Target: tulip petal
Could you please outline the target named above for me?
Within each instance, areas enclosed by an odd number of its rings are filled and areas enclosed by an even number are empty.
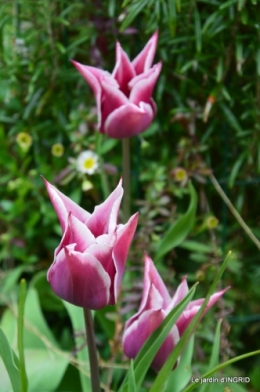
[[[117,218],[121,200],[123,195],[122,180],[120,180],[117,187],[109,196],[103,203],[98,206],[96,206],[93,213],[85,223],[95,237],[97,237],[103,234],[106,234],[115,230],[117,223]]]
[[[99,80],[104,73],[105,71],[96,69],[96,68],[88,66],[83,65],[73,60],[70,60],[73,64],[90,86],[94,93],[95,98],[97,107],[98,119],[98,128],[100,128],[101,124],[101,96],[102,90],[100,85]],[[98,75],[97,72],[101,72]]]
[[[69,214],[68,221],[68,230],[70,233],[70,238],[69,242],[72,243],[76,243],[77,245],[75,249],[76,251],[83,252],[89,247],[93,244],[95,243],[95,238],[93,234],[91,232],[86,225],[81,222],[75,217],[73,215]]]
[[[186,279],[186,276],[184,276],[181,283],[178,287],[170,303],[167,308],[167,313],[168,313],[175,307],[176,307],[179,302],[188,294],[189,290]],[[187,309],[189,305],[188,305],[186,309]]]
[[[111,282],[109,276],[100,263],[94,256],[88,253],[81,254],[83,253],[73,251],[73,247],[69,246],[63,249],[57,256],[55,261],[49,269],[47,277],[54,292],[63,299],[77,306],[93,309],[95,310],[100,309],[107,305],[109,300],[109,290]]]
[[[111,297],[114,302],[117,298],[119,289],[125,268],[126,261],[129,248],[135,233],[136,228],[138,221],[138,213],[135,213],[129,220],[125,225],[119,225],[117,231],[117,241],[114,248],[113,253],[113,258],[115,266],[116,272],[114,280],[114,298]]]
[[[119,88],[112,86],[105,80],[103,80],[99,83],[101,83],[102,91],[102,117],[101,132],[104,133],[104,125],[107,118],[110,114],[120,107],[129,103],[128,99],[123,92],[119,90]]]
[[[148,70],[151,66],[154,58],[157,45],[158,37],[158,31],[156,31],[139,54],[132,62],[133,65],[137,75],[142,73],[143,72]]]
[[[164,310],[147,310],[142,313],[135,321],[131,323],[131,318],[126,325],[122,340],[123,350],[126,356],[131,359],[135,358],[138,353],[143,345],[150,336],[160,325],[163,321],[166,316]],[[177,327],[174,325],[170,333],[167,337],[157,353],[151,365],[151,367],[158,371],[160,370],[164,363],[175,346],[179,340],[179,335]]]
[[[120,43],[118,41],[116,44],[116,62],[112,75],[117,81],[120,87],[120,90],[127,96],[129,96],[129,90],[128,83],[136,74],[133,66],[124,50],[121,47]]]
[[[117,238],[116,232],[114,232],[109,234],[100,236],[96,239],[96,243],[88,248],[87,252],[92,254],[101,264],[110,277],[111,283],[110,289],[111,293],[110,297],[114,298],[113,288],[114,286],[113,281],[114,283],[114,278],[116,271],[113,259],[112,254]]]
[[[153,284],[156,288],[160,294],[163,300],[163,309],[166,309],[169,304],[171,301],[171,299],[167,289],[152,260],[148,255],[145,255],[145,261],[144,282],[144,295],[148,297],[147,298],[144,302],[141,303],[141,307],[143,304],[145,310],[149,309],[149,304],[148,300],[149,296],[149,292],[148,291],[150,286]]]
[[[162,66],[161,62],[160,62],[144,73],[139,75],[132,79],[129,83],[129,87],[131,91],[129,98],[130,102],[137,105],[142,102],[150,103],[151,96],[153,92],[156,83],[159,75],[161,71],[161,66]]]
[[[177,326],[181,337],[181,335],[182,335],[189,324],[194,317],[200,309],[201,305],[198,305],[199,301],[201,301],[202,300],[197,300],[191,302],[186,309],[179,318],[176,323]],[[229,287],[212,295],[203,313],[202,318],[207,312],[218,300],[229,288]],[[202,302],[204,301],[203,299]]]
[[[73,216],[74,216],[82,222],[86,221],[86,220],[92,215],[79,206],[69,198],[59,191],[46,180],[43,178],[51,201],[56,212],[62,228],[63,233],[66,230],[68,214],[71,212]]]
[[[148,128],[152,121],[154,117],[154,113],[151,105],[141,102],[140,101],[139,107],[131,103],[129,103],[113,111],[108,117],[104,125],[104,131],[109,137],[122,139],[120,138],[130,137],[134,136],[142,132]]]

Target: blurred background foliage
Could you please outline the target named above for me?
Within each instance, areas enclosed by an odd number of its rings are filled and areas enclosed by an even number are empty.
[[[126,316],[138,307],[140,299],[144,249],[153,257],[163,235],[175,221],[185,213],[189,203],[188,178],[192,180],[198,194],[198,207],[195,222],[186,240],[158,260],[157,266],[172,293],[183,274],[189,274],[189,282],[200,281],[199,294],[204,296],[221,261],[228,250],[232,250],[232,259],[221,286],[232,286],[217,306],[216,317],[227,316],[223,324],[221,355],[223,359],[260,348],[260,270],[258,249],[245,234],[217,193],[209,178],[211,171],[256,236],[260,238],[259,192],[260,170],[260,3],[255,0],[188,0],[126,0],[123,4],[114,0],[90,2],[79,0],[37,0],[1,0],[0,5],[0,203],[1,314],[5,311],[9,298],[16,290],[16,283],[23,275],[37,291],[46,320],[63,349],[72,350],[71,324],[63,304],[52,293],[45,279],[45,271],[50,265],[61,234],[56,215],[49,202],[40,174],[89,211],[104,199],[99,173],[90,176],[77,172],[75,163],[79,153],[85,150],[94,150],[100,157],[110,189],[115,187],[121,174],[121,142],[98,135],[96,128],[96,111],[93,93],[71,64],[70,59],[112,71],[115,59],[115,40],[119,41],[132,60],[155,30],[160,29],[156,60],[163,60],[163,68],[154,95],[158,110],[156,119],[147,131],[131,140],[132,190],[132,211],[140,210],[139,228],[129,258],[129,265],[124,283],[123,298],[117,309],[112,308],[96,313],[96,325],[101,358],[104,362],[103,381],[116,390],[123,370],[118,369],[112,374],[105,366],[122,361],[120,342],[122,326]],[[215,316],[206,318],[197,333],[193,372],[200,373],[206,364],[216,322]],[[259,390],[259,357],[239,363],[233,373],[251,376],[251,391]],[[73,372],[72,366],[66,371]]]

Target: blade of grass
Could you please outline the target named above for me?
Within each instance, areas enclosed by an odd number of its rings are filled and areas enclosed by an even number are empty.
[[[221,324],[223,320],[222,319],[218,321],[218,322],[214,339],[214,342],[212,350],[211,357],[208,369],[208,371],[214,367],[218,365],[219,359],[220,338],[220,336]],[[200,392],[210,392],[212,389],[213,384],[207,383],[209,384],[206,383],[201,386]]]
[[[24,311],[26,295],[26,283],[25,279],[21,279],[20,284],[19,296],[18,309],[18,348],[20,364],[20,376],[21,388],[21,392],[27,392],[28,388],[28,381],[26,371],[24,353],[23,331],[24,325]]]

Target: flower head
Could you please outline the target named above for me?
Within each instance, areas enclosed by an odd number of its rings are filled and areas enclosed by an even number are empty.
[[[97,170],[98,166],[98,155],[93,152],[89,150],[88,151],[84,151],[81,153],[80,154],[77,159],[77,170],[83,173],[87,173],[87,174],[91,175]]]
[[[171,298],[164,284],[151,259],[145,255],[144,287],[142,300],[139,311],[126,322],[123,338],[123,350],[127,357],[131,358],[135,358],[138,353],[145,342],[153,332],[157,329],[168,314],[187,294],[189,291],[185,276],[178,287],[173,298]],[[198,300],[191,301],[179,318],[157,353],[151,365],[156,371],[159,371],[178,342],[180,338],[192,320],[199,310],[204,300],[203,298]],[[212,295],[204,312],[204,315],[226,291],[226,289]]]
[[[32,138],[30,134],[26,132],[21,132],[17,135],[16,140],[16,141],[21,148],[25,151],[27,151],[30,147],[32,144]]]
[[[96,99],[98,114],[98,127],[101,133],[105,133],[112,138],[121,138],[130,137],[140,133],[147,129],[151,123],[156,113],[156,105],[151,97],[157,80],[161,70],[161,63],[152,66],[158,39],[158,32],[156,31],[143,49],[135,59],[131,62],[119,43],[116,44],[116,63],[112,75],[108,72],[94,67],[88,66],[72,61],[74,65],[84,78],[93,90]]]
[[[77,306],[97,310],[109,304],[115,304],[124,270],[129,247],[133,238],[137,224],[138,214],[133,215],[125,225],[117,224],[117,218],[121,200],[123,195],[123,189],[120,181],[117,187],[101,205],[96,206],[92,215],[83,209],[45,180],[44,179],[49,196],[60,222],[63,234],[60,245],[55,250],[53,263],[47,273],[47,278],[54,292],[63,299]]]
[[[64,152],[64,146],[60,143],[56,143],[52,145],[51,151],[52,155],[56,157],[60,157],[63,156]]]

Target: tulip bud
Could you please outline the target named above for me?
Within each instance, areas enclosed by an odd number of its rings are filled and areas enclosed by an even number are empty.
[[[178,287],[173,298],[171,298],[164,284],[151,259],[147,256],[145,256],[144,286],[142,299],[139,311],[126,322],[123,338],[123,349],[126,356],[132,359],[136,356],[145,342],[149,337],[160,325],[172,309],[178,305],[187,294],[189,290],[185,276]],[[178,342],[186,329],[199,310],[205,299],[199,299],[190,302],[175,324],[154,358],[151,367],[157,371],[159,371]],[[204,315],[224,293],[227,288],[212,295],[204,312]]]
[[[100,132],[104,133],[113,138],[119,139],[134,136],[144,131],[148,128],[156,114],[156,105],[152,98],[153,91],[161,70],[161,61],[151,68],[154,57],[158,38],[157,30],[150,39],[144,48],[135,59],[131,62],[119,43],[116,44],[116,63],[112,74],[106,71],[94,67],[83,65],[75,61],[71,61],[93,90],[96,100],[98,115],[98,127]]]

